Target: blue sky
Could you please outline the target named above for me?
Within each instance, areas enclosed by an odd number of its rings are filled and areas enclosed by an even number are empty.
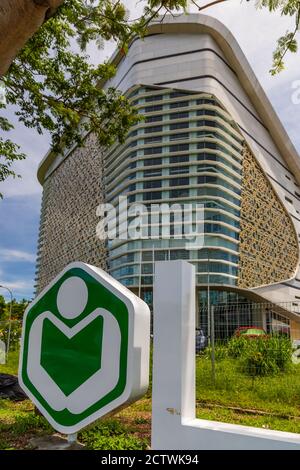
[[[18,162],[15,167],[15,171],[22,175],[22,179],[11,179],[1,184],[0,190],[4,195],[4,199],[0,203],[0,283],[11,288],[16,298],[31,298],[33,294],[36,249],[38,233],[39,215],[41,200],[41,188],[36,178],[36,172],[39,162],[47,151],[49,146],[49,139],[47,135],[39,136],[32,130],[25,128],[16,121],[13,110],[9,109],[5,114],[15,122],[15,128],[10,135],[21,147],[28,156],[25,162]],[[286,62],[287,70],[275,77],[271,77],[268,71],[271,65],[272,52],[277,37],[285,32],[292,25],[289,19],[282,20],[278,15],[270,14],[266,11],[256,11],[253,5],[255,1],[249,2],[237,0],[231,0],[228,4],[220,5],[207,10],[211,16],[215,16],[226,24],[236,37],[296,147],[300,153],[300,135],[299,131],[300,113],[300,105],[292,104],[293,83],[300,79],[300,53],[289,57]],[[114,44],[107,44],[103,50],[99,51],[92,47],[89,51],[93,61],[100,61],[110,56],[114,48]],[[141,3],[136,9],[134,1],[126,1],[128,6],[137,16]],[[6,295],[5,291],[0,289],[0,293]],[[195,7],[191,7],[189,11],[195,11]],[[208,3],[203,0],[199,4]]]

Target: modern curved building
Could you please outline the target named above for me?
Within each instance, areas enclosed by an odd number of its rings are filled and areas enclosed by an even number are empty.
[[[37,271],[37,289],[41,289],[69,262],[76,259],[107,268],[116,279],[140,294],[151,304],[154,260],[185,259],[196,265],[199,305],[206,301],[208,283],[214,303],[257,301],[286,303],[279,319],[292,328],[294,337],[300,337],[298,302],[300,298],[299,247],[300,221],[300,159],[237,42],[224,25],[209,16],[191,14],[150,24],[146,38],[133,40],[125,57],[119,50],[111,59],[117,67],[117,74],[103,87],[116,87],[129,97],[145,119],[132,128],[123,145],[116,144],[105,152],[99,149],[93,135],[87,135],[86,148],[70,149],[63,155],[48,154],[39,166],[38,179],[44,187]],[[129,204],[143,204],[146,208],[154,204],[202,204],[204,247],[187,250],[185,240],[176,238],[176,209],[170,221],[170,238],[162,238],[163,222],[161,213],[150,220],[145,216],[143,239],[131,240],[117,239],[106,243],[96,238],[95,231],[97,223],[96,206],[105,201],[117,206],[118,197],[127,195]],[[156,240],[147,236],[152,224],[156,226],[158,235]]]

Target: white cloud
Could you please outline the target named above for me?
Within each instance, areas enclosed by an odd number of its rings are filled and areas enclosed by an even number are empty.
[[[19,280],[9,281],[3,280],[0,278],[0,295],[4,295],[2,296],[7,297],[9,296],[5,288],[7,288],[11,290],[13,295],[13,297],[19,297],[23,295],[27,295],[27,296],[32,294],[32,280]],[[1,287],[2,285],[3,287],[2,289]]]
[[[11,249],[4,249],[0,248],[0,261],[9,262],[17,262],[22,261],[26,262],[35,263],[36,256],[34,254],[23,251]]]

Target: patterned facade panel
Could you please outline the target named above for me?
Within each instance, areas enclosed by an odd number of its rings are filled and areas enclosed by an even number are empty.
[[[241,230],[240,235],[240,258],[238,276],[238,286],[244,288],[251,288],[283,281],[292,278],[297,267],[299,254],[298,241],[293,224],[289,216],[249,148],[245,144],[243,158],[241,216],[240,223]]]
[[[39,292],[69,263],[75,261],[81,261],[93,264],[99,267],[106,268],[106,251],[104,243],[96,237],[96,226],[99,220],[96,214],[96,208],[103,200],[102,173],[102,159],[95,135],[91,135],[87,138],[85,147],[77,148],[51,175],[44,183],[39,240],[37,272],[37,292]]]

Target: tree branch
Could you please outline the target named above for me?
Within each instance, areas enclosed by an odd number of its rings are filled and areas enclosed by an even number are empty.
[[[229,1],[227,0],[215,0],[207,4],[202,6],[203,7],[198,7],[198,11],[203,11],[203,10],[213,6],[217,4],[222,3],[226,1]]]
[[[26,43],[47,19],[55,13],[59,6],[63,4],[65,0],[1,0],[0,13],[0,77],[6,73],[11,63],[18,53]]]

